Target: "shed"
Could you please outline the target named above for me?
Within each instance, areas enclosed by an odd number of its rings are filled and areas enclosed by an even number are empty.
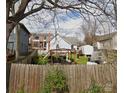
[[[80,51],[81,49],[82,54],[88,55],[92,55],[94,50],[93,46],[89,45],[82,45],[84,46],[80,46],[79,49]]]

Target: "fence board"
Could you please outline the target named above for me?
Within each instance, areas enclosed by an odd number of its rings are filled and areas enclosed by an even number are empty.
[[[116,79],[117,79],[116,75],[116,71],[111,64],[101,65],[66,65],[40,65],[22,64],[12,64],[11,69],[10,78],[9,83],[10,81],[9,88],[9,93],[17,93],[17,92],[23,85],[25,93],[38,93],[38,91],[42,90],[42,89],[44,85],[44,80],[49,70],[58,69],[59,69],[63,70],[67,78],[67,82],[69,90],[69,93],[79,93],[83,90],[88,88],[89,87],[91,83],[91,79],[95,80],[98,84],[103,85],[104,83],[104,85],[110,81],[112,86],[112,93],[116,93]]]

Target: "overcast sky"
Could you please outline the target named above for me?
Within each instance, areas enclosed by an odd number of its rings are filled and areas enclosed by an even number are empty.
[[[54,20],[54,23],[52,19],[53,17],[50,13],[46,12],[44,14],[40,14],[43,12],[40,13],[39,11],[39,14],[35,17],[28,17],[22,20],[21,22],[24,23],[27,28],[30,32],[52,32],[54,33],[56,29],[60,34],[61,32],[61,35],[72,36],[80,38],[80,37],[82,38],[83,37],[83,33],[81,31],[82,19],[79,14],[80,13],[72,12],[68,12],[68,16],[66,13],[65,15],[65,11],[61,12],[59,15],[59,12],[57,16]]]
[[[27,28],[30,32],[53,32],[54,34],[55,30],[59,32],[60,33],[62,34],[60,35],[72,36],[80,38],[81,38],[85,35],[83,35],[81,27],[83,23],[83,20],[79,13],[74,11],[70,12],[68,11],[66,15],[66,10],[60,10],[59,9],[55,10],[56,12],[56,16],[53,23],[53,19],[54,13],[46,10],[43,10],[33,14],[32,15],[25,18],[21,21]],[[113,30],[114,29],[110,29],[110,25],[109,25],[105,23],[104,24],[104,30],[106,31],[103,31],[103,29],[100,25],[99,27],[99,31],[103,32],[107,31],[108,32],[109,30]],[[30,8],[30,5],[29,7],[26,9]],[[29,10],[25,10],[27,11]],[[18,4],[17,5],[18,7]]]

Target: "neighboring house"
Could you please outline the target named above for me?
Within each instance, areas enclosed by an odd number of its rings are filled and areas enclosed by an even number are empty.
[[[14,56],[15,54],[16,42],[16,36],[14,32],[15,31],[12,31],[9,38],[7,46],[7,56]]]
[[[39,33],[35,34],[37,33],[32,33],[31,37],[30,38],[30,44],[33,50],[34,49],[38,50],[38,52],[42,54],[42,53],[46,53],[50,50],[57,49],[73,49],[77,50],[77,47],[80,43],[78,39],[74,37],[64,37],[57,33],[58,34],[54,35],[50,33]]]
[[[56,34],[50,42],[50,50],[55,49],[71,49],[71,44],[70,44],[66,41],[65,41],[63,37],[58,34]]]
[[[32,49],[41,50],[47,50],[47,43],[49,43],[52,37],[52,34],[50,33],[32,33],[30,39],[29,39]]]
[[[94,47],[97,49],[117,49],[117,32],[111,32],[113,33],[102,35],[96,36],[96,41],[98,41],[94,43]]]
[[[68,49],[73,49],[77,50],[77,48],[81,43],[77,38],[73,37],[64,37],[57,33],[50,42],[50,49],[63,49],[61,48]]]
[[[20,55],[27,55],[28,53],[29,46],[28,48],[29,42],[30,32],[28,30],[23,24],[19,23],[19,28],[18,26],[19,32],[19,48],[20,46],[19,51]]]
[[[20,23],[16,26],[18,26],[18,30],[16,29],[18,32],[19,30],[19,37],[18,35],[19,40],[18,45],[19,43],[19,55],[22,56],[27,55],[29,51],[28,50],[29,39],[30,33],[25,26],[21,23]],[[16,32],[12,31],[10,35],[7,47],[7,48],[10,52],[12,50],[14,53],[16,49],[16,43],[17,37],[16,36]]]
[[[29,43],[31,47],[31,49],[35,50],[39,50],[37,51],[42,53],[43,52],[47,53],[45,52],[48,52],[50,49],[50,41],[52,37],[52,34],[50,33],[32,33],[30,39],[29,38],[30,43]]]
[[[92,45],[94,46],[94,50],[93,54],[91,58],[91,60],[95,61],[104,62],[104,61],[109,62],[115,62],[116,61],[116,57],[117,53],[114,51],[117,51],[117,32],[111,32],[113,33],[102,35],[97,36],[99,35],[96,36],[96,42]]]
[[[83,45],[85,44],[78,39],[76,38],[78,37],[63,37],[65,41],[66,41],[71,45],[71,49],[79,50],[78,49],[78,47],[82,45]]]

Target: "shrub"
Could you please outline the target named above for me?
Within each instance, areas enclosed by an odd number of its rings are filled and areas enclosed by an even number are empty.
[[[25,93],[24,90],[18,90],[17,93]]]
[[[56,91],[56,93],[65,93],[63,92],[68,90],[68,87],[66,83],[66,78],[64,74],[61,70],[56,70],[58,69],[50,71],[49,72],[45,79],[45,83],[43,91],[43,93],[51,93],[52,91]]]
[[[91,83],[91,84],[88,89],[85,90],[79,93],[104,93],[104,88],[103,87],[99,85],[93,80]]]
[[[52,55],[52,59],[53,63],[62,63],[66,61],[66,58],[65,60],[63,56],[54,55],[53,57]]]
[[[39,55],[41,56],[35,56],[33,59],[34,63],[36,64],[43,65],[48,63],[48,58],[46,57],[45,59],[43,55]]]
[[[39,56],[37,64],[43,65],[48,63],[48,58],[44,58],[43,56]]]
[[[24,83],[21,87],[16,93],[25,93],[24,90]]]
[[[87,64],[88,60],[88,57],[86,56],[80,56],[79,59],[78,59],[75,61],[79,64]]]
[[[74,59],[72,58],[70,58],[71,62],[74,62]]]

